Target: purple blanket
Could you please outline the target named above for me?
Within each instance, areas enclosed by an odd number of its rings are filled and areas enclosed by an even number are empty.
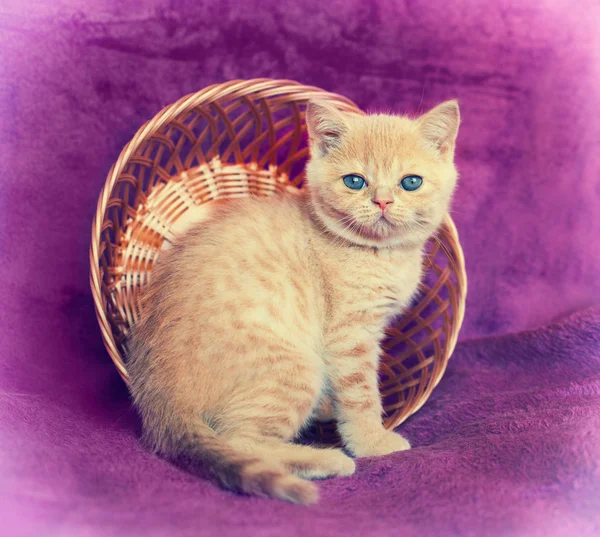
[[[143,451],[137,442],[134,419],[122,392],[116,393],[103,368],[97,364],[98,379],[75,377],[86,384],[73,389],[66,378],[58,393],[43,395],[19,392],[4,393],[1,400],[3,481],[0,514],[5,536],[46,535],[259,536],[393,536],[447,536],[598,537],[600,528],[600,309],[587,311],[547,328],[515,335],[489,337],[460,344],[444,378],[425,407],[401,427],[415,449],[383,458],[359,460],[356,476],[321,482],[321,503],[309,508],[271,500],[236,496],[188,474]]]
[[[600,211],[600,30],[600,5],[595,0],[395,1],[250,0],[246,1],[150,0],[127,4],[120,0],[44,0],[26,5],[20,0],[4,0],[0,9],[0,316],[0,537],[39,536],[304,535],[586,537],[600,534],[600,309]],[[87,250],[97,197],[109,167],[138,127],[165,105],[188,93],[221,80],[258,77],[291,78],[345,94],[365,108],[417,112],[450,97],[459,97],[463,119],[457,153],[461,179],[454,214],[466,254],[470,289],[462,338],[444,378],[425,407],[401,427],[416,449],[385,458],[360,461],[356,476],[321,483],[322,503],[310,508],[229,494],[144,452],[138,444],[137,417],[130,411],[127,395],[101,343],[89,291]],[[580,312],[548,328],[526,331],[575,311]]]

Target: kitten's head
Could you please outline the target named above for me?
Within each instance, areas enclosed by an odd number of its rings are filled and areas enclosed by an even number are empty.
[[[454,149],[460,119],[457,101],[446,101],[417,119],[388,115],[363,115],[343,113],[325,103],[310,101],[306,113],[311,157],[306,170],[312,206],[317,217],[330,232],[353,243],[375,247],[419,247],[436,231],[448,209],[457,178],[454,162]]]

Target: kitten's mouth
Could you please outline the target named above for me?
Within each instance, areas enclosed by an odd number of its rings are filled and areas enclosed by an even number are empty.
[[[389,225],[393,225],[394,223],[390,218],[388,213],[386,212],[381,212],[378,216],[375,222],[375,223],[379,223],[381,222]]]
[[[397,226],[395,222],[390,219],[385,213],[381,213],[368,223],[366,224],[363,223],[358,230],[359,234],[368,239],[381,239],[389,237]]]
[[[376,229],[384,229],[388,230],[391,228],[397,227],[397,222],[394,221],[387,212],[382,212],[377,215],[370,226]]]

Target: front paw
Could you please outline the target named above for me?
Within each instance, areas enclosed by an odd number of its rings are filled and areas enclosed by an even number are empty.
[[[354,445],[347,447],[355,457],[359,458],[385,455],[396,452],[410,449],[410,444],[405,438],[398,434],[391,431],[384,430],[382,434],[363,439]]]

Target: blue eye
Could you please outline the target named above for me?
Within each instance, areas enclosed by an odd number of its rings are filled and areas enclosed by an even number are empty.
[[[414,191],[421,187],[423,183],[423,179],[419,176],[415,175],[411,175],[403,178],[400,183],[403,189],[407,191]]]
[[[355,190],[360,190],[366,187],[366,181],[361,176],[353,174],[343,176],[343,180],[344,184],[349,188]]]

